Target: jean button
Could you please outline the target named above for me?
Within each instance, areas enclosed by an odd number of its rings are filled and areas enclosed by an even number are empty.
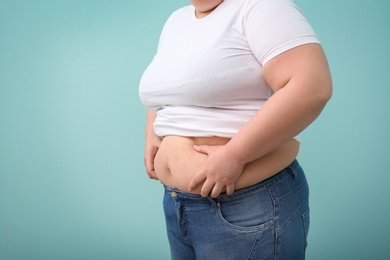
[[[172,191],[171,194],[171,196],[175,198],[176,196],[177,198],[177,193],[174,191]]]

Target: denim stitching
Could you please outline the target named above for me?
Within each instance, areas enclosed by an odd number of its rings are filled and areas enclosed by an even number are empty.
[[[300,205],[300,206],[288,220],[284,226],[279,229],[276,230],[275,235],[275,251],[274,260],[277,260],[278,254],[278,241],[281,234],[283,234],[283,232],[287,226],[291,223],[293,219],[299,215],[299,213],[303,207],[304,207],[307,202],[308,204],[308,200],[304,200],[306,201]]]
[[[257,242],[260,232],[260,230],[258,230],[258,231],[255,238],[251,249],[247,258],[247,260],[250,260],[251,258],[251,256],[255,248],[255,246]]]
[[[275,205],[279,204],[285,201],[294,196],[298,193],[306,186],[306,182],[305,181],[300,184],[300,185],[296,187],[288,193],[281,197],[277,198],[274,199],[274,201]]]
[[[282,234],[285,228],[298,216],[302,209],[307,203],[308,205],[308,200],[305,200],[294,212],[288,219],[285,224],[286,225],[284,225],[279,229],[277,231],[278,234]]]

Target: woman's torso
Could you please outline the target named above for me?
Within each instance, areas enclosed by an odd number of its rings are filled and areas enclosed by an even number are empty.
[[[162,183],[188,192],[188,185],[193,177],[203,168],[208,156],[197,152],[192,147],[196,144],[222,145],[228,142],[229,138],[209,137],[181,137],[185,136],[226,136],[231,137],[252,118],[273,93],[262,75],[262,67],[266,62],[284,51],[305,43],[318,42],[317,38],[301,12],[291,1],[248,1],[241,1],[224,1],[213,12],[203,19],[195,19],[193,8],[187,7],[178,10],[167,20],[160,38],[157,54],[143,76],[140,83],[140,96],[143,103],[149,108],[157,112],[154,128],[156,134],[164,137],[155,159],[155,169],[158,177]],[[286,167],[296,158],[300,144],[295,140],[291,140],[272,152],[247,165],[237,182],[236,189],[243,188],[257,183],[277,173]],[[199,186],[195,193],[199,193]]]
[[[217,137],[192,137],[168,136],[163,138],[162,142],[155,158],[154,165],[156,174],[160,181],[166,186],[175,187],[184,192],[188,192],[188,186],[192,178],[201,171],[205,164],[207,159],[207,155],[198,152],[194,150],[193,145],[222,145],[227,143],[230,139]],[[235,189],[238,190],[258,183],[276,174],[290,164],[297,156],[299,149],[299,142],[295,140],[291,140],[268,154],[246,165],[236,184]],[[200,194],[201,185],[195,190],[191,193]]]

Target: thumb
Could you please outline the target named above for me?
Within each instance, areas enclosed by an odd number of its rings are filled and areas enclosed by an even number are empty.
[[[198,152],[205,154],[209,154],[209,152],[211,148],[211,146],[207,145],[194,145],[193,148]]]

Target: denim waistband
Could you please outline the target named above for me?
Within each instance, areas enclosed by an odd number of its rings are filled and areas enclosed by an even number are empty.
[[[297,170],[301,167],[296,159],[291,164],[281,171],[273,176],[265,180],[258,183],[245,188],[234,191],[233,195],[228,195],[224,193],[218,196],[217,200],[220,201],[227,199],[237,198],[256,191],[262,189],[267,189],[269,185],[277,181],[286,177],[286,175],[295,175],[298,171]],[[205,198],[200,195],[183,192],[178,189],[174,187],[171,187],[164,185],[165,190],[170,193],[175,193],[176,198],[180,198],[192,200],[208,200],[211,198]],[[296,176],[293,177],[296,178]]]

